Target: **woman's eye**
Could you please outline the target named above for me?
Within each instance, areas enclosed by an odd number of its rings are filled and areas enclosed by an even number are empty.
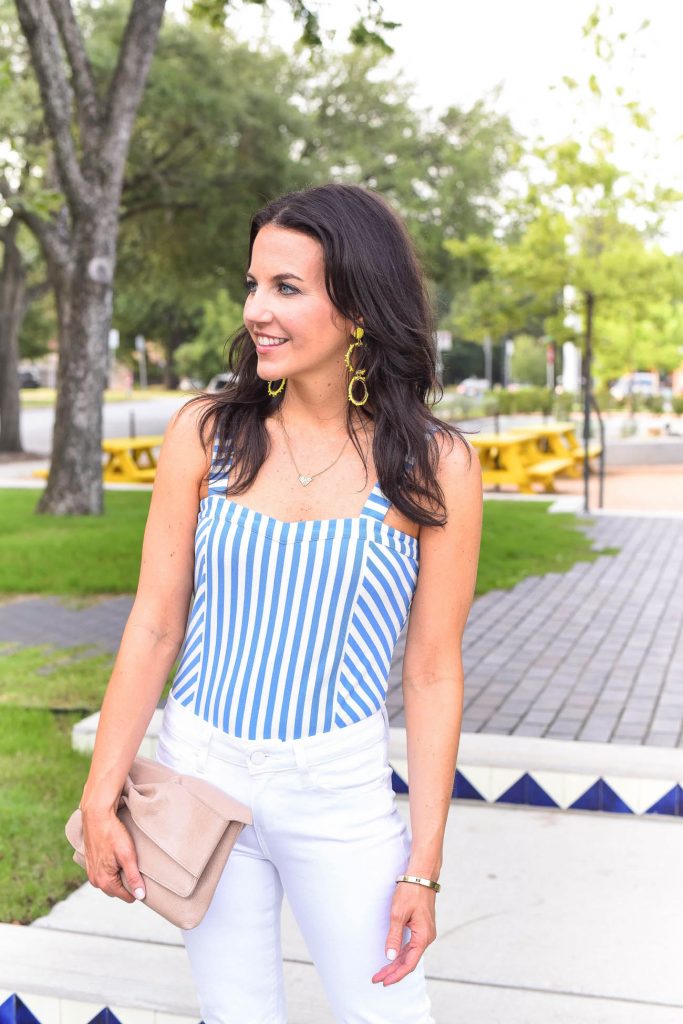
[[[279,285],[283,289],[289,289],[289,291],[283,293],[285,294],[297,294],[297,289],[290,285],[284,282]]]
[[[251,280],[246,280],[244,283],[245,290],[250,294],[255,288],[255,282]]]

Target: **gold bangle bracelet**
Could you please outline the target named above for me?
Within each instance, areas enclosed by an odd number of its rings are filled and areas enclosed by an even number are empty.
[[[396,882],[407,882],[419,884],[432,889],[436,892],[440,891],[441,887],[440,883],[420,876],[410,875],[402,875],[396,878]]]

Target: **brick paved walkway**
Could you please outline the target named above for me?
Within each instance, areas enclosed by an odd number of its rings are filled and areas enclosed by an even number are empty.
[[[527,578],[508,591],[492,591],[474,602],[462,644],[467,683],[463,731],[683,747],[683,519],[603,515],[583,524],[595,547],[619,546],[619,554],[577,563],[567,572]],[[126,595],[100,599],[79,610],[55,597],[24,597],[0,605],[0,641],[27,645],[47,643],[62,647],[90,642],[115,654],[133,599]],[[404,725],[401,697],[401,666],[406,632],[397,645],[389,683],[388,711],[393,725]]]
[[[508,591],[491,591],[474,602],[462,642],[466,684],[463,731],[682,747],[683,701],[683,519],[601,516],[583,526],[596,547],[621,547],[620,554],[599,556],[593,563],[578,562],[567,572],[527,578]],[[405,635],[396,651],[390,684],[389,709],[393,724],[404,725],[400,694],[400,665]]]

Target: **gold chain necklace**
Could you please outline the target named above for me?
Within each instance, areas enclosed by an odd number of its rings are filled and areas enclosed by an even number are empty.
[[[280,408],[278,408],[278,417],[284,433],[289,453],[298,475],[298,480],[303,486],[307,486],[312,480],[334,466],[341,456],[348,442],[352,438],[347,438],[339,454],[333,462],[322,470],[314,474],[308,475],[302,474],[299,470],[294,457],[289,440]]]

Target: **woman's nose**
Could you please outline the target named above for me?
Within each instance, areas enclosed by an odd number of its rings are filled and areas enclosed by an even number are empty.
[[[272,313],[268,307],[267,298],[263,293],[259,294],[258,290],[251,293],[247,298],[245,305],[245,318],[255,324],[264,324],[272,321]]]

